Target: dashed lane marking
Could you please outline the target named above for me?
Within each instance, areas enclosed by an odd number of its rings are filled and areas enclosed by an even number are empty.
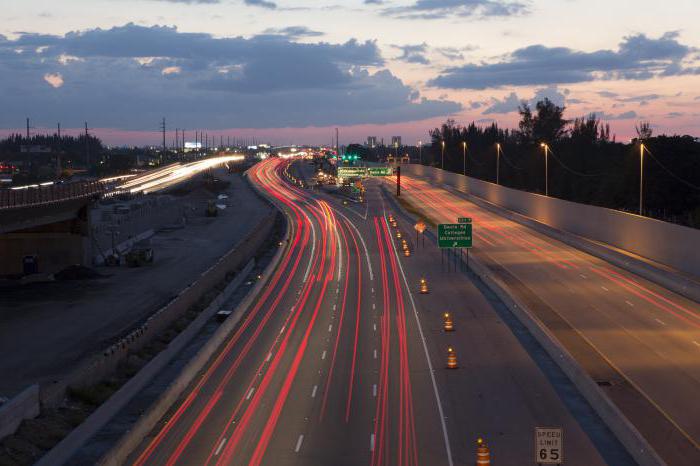
[[[295,452],[297,453],[299,452],[303,442],[304,435],[302,434],[301,434],[298,439],[295,448]]]

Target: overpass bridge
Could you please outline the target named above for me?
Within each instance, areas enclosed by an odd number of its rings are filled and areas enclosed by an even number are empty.
[[[14,189],[0,190],[0,276],[9,277],[21,276],[28,272],[53,273],[71,264],[86,264],[89,260],[89,232],[88,209],[90,203],[104,194],[105,184],[98,182],[80,182],[56,185],[28,187],[23,189]],[[25,268],[24,261],[29,256],[35,261],[36,267]]]

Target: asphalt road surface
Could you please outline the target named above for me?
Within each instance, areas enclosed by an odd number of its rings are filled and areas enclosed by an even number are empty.
[[[287,179],[290,162],[271,158],[255,166],[248,174],[289,217],[291,226],[283,259],[257,300],[228,341],[166,417],[131,456],[129,464],[206,465],[463,465],[475,463],[475,439],[482,435],[490,445],[495,464],[520,466],[534,463],[534,426],[559,426],[565,428],[567,465],[631,464],[624,455],[602,449],[570,411],[541,369],[495,312],[492,303],[463,276],[442,273],[438,254],[417,247],[404,219],[399,224],[413,254],[405,258],[394,227],[387,221],[387,206],[377,183],[368,188],[366,203],[345,205],[338,198],[295,186]],[[442,312],[453,312],[456,330],[448,334],[442,329]],[[454,370],[446,369],[447,346],[453,345],[460,367]],[[429,275],[430,294],[418,294],[418,279]],[[310,169],[301,161],[292,168],[293,173]]]
[[[474,224],[474,248],[472,252],[507,283],[511,292],[526,302],[561,340],[670,465],[700,465],[700,404],[696,402],[700,389],[700,305],[651,282],[501,216],[468,200],[466,196],[446,186],[435,186],[418,177],[402,176],[402,197],[438,223],[457,223],[458,217],[472,217]]]

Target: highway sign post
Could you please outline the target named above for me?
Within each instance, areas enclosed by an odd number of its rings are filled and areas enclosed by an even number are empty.
[[[549,464],[562,464],[564,456],[563,451],[563,428],[549,428],[535,427],[535,462],[540,465]]]

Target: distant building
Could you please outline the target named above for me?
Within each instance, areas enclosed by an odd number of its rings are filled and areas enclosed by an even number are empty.
[[[375,148],[377,145],[377,137],[375,136],[368,136],[367,139],[367,144],[366,144],[368,148]]]
[[[402,147],[402,145],[401,136],[392,136],[391,141],[391,146],[395,148]]]

